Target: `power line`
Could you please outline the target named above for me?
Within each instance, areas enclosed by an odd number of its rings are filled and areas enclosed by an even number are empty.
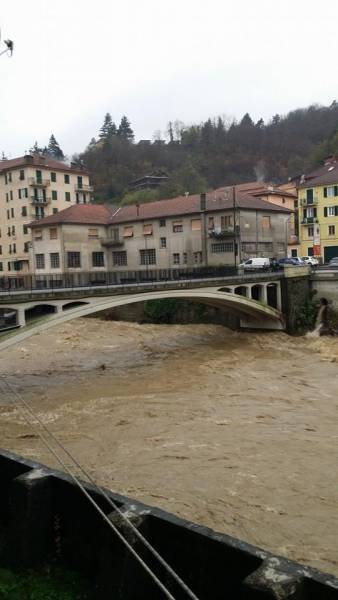
[[[108,495],[103,488],[96,483],[91,476],[64,446],[35,413],[28,403],[2,375],[2,379],[12,393],[33,417],[53,440],[80,470],[85,477],[90,481],[95,488],[106,500],[109,504],[127,524],[138,538],[175,580],[192,600],[198,600],[198,598],[173,569],[120,509],[116,504]],[[161,584],[161,589],[167,593],[169,598],[173,598],[170,593],[150,570],[141,558],[129,544],[95,502],[76,477],[58,456],[56,452],[52,449],[41,433],[37,430],[39,436],[58,461],[67,471],[75,482],[85,494],[92,504],[98,508],[100,513],[122,540],[124,540],[127,546],[132,552],[135,557],[137,556],[139,561],[149,574],[155,579],[156,583]],[[32,425],[37,429],[36,424]],[[29,421],[26,422],[31,425]]]

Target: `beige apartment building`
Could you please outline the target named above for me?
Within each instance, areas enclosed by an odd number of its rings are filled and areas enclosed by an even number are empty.
[[[237,265],[249,256],[280,257],[287,255],[289,209],[240,192],[233,198],[223,191],[177,198],[138,205],[118,207],[103,205],[74,205],[65,210],[32,223],[32,258],[35,275],[88,273],[88,280],[92,282],[106,272],[195,267],[205,266]]]
[[[18,158],[0,161],[0,271],[6,275],[31,273],[32,269],[31,258],[31,231],[28,226],[32,220],[37,220],[53,215],[74,204],[87,204],[91,199],[93,190],[89,183],[89,173],[73,164],[68,165],[51,157],[29,154]]]

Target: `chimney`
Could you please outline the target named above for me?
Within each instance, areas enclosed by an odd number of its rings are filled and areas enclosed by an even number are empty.
[[[206,211],[206,193],[201,193],[200,196],[200,211],[202,212]]]
[[[33,155],[29,154],[27,154],[24,156],[25,164],[32,164],[34,163],[34,159]]]

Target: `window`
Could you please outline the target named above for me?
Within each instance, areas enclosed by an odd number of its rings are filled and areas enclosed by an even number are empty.
[[[36,182],[41,184],[42,182],[42,174],[41,170],[36,170]]]
[[[156,264],[156,250],[154,249],[143,249],[145,250],[140,250],[140,264],[143,265],[147,265]]]
[[[27,253],[29,252],[30,244],[30,242],[25,242],[24,245],[24,252]]]
[[[219,253],[234,252],[234,246],[233,242],[228,242],[230,243],[221,243],[211,244],[211,252],[214,253]]]
[[[12,182],[12,174],[10,171],[8,174],[8,182]]]
[[[308,237],[312,238],[314,235],[314,227],[310,226],[312,227],[308,227]]]
[[[60,266],[60,260],[59,253],[55,252],[57,253],[50,253],[50,268],[52,269],[59,268]]]
[[[24,197],[27,198],[28,198],[28,188],[24,188]]]
[[[21,199],[21,189],[18,189],[18,198]]]
[[[185,251],[183,254],[183,264],[187,264],[187,254]]]
[[[327,197],[330,198],[338,195],[338,186],[327,186],[329,187],[324,187],[324,197],[327,198]]]
[[[6,193],[6,201],[8,204],[9,200],[9,195],[7,191]]]
[[[35,255],[36,263],[36,268],[39,269],[44,269],[45,267],[45,255],[43,254],[37,254]]]
[[[15,226],[12,226],[12,236],[16,235],[15,234]]]
[[[7,209],[7,219],[10,219],[10,211],[11,210]]]
[[[53,214],[57,214],[58,212],[58,208],[53,208],[52,211]]]
[[[69,174],[64,174],[64,182],[65,184],[69,184],[70,183],[70,179]]]
[[[98,234],[98,229],[96,228],[89,228],[88,231],[88,238],[91,239],[98,239],[99,235]]]
[[[165,237],[161,237],[160,240],[160,248],[166,248],[167,246],[166,242],[166,238]]]
[[[14,242],[13,247],[13,253],[16,253],[16,245]]]
[[[123,236],[124,238],[129,237],[133,237],[133,226],[126,226],[124,227]]]
[[[183,232],[183,225],[182,221],[175,221],[177,222],[173,222],[173,231],[174,233]]]
[[[2,255],[2,247],[0,244],[0,255]]]
[[[19,180],[20,178],[20,180],[24,180],[25,178],[25,172],[24,170],[20,170]]]
[[[152,235],[153,233],[153,228],[152,224],[144,224],[143,227],[143,235]]]
[[[13,253],[12,252],[12,246],[10,243],[9,248],[9,254]]]
[[[192,219],[191,222],[191,230],[194,231],[200,231],[201,229],[201,219]]]
[[[71,198],[70,196],[70,192],[65,192],[65,201],[70,202]]]
[[[232,217],[231,215],[227,215],[225,216],[221,216],[221,229],[223,230],[227,228],[232,226]]]
[[[82,189],[83,185],[82,178],[82,176],[78,176],[77,179],[77,187],[80,189]]]
[[[311,204],[312,202],[313,204],[313,189],[309,189],[307,190],[306,191],[306,202]]]
[[[5,184],[8,184],[8,177],[6,173],[5,176]]]
[[[8,271],[11,271],[11,263],[9,262],[7,263],[8,267]]]
[[[81,261],[80,252],[67,252],[67,264],[68,268],[80,268],[81,266]]]
[[[297,258],[298,254],[297,253],[297,249],[291,249],[291,257],[296,258]]]
[[[173,264],[180,264],[180,254],[178,253],[173,253]]]
[[[313,218],[315,215],[315,209],[313,208],[308,208],[303,212],[305,213],[304,216],[306,218]]]
[[[114,251],[116,252],[112,252],[113,264],[113,266],[127,266],[127,252],[125,251]]]
[[[215,226],[214,221],[214,217],[209,217],[208,220],[208,228],[209,230],[213,230]]]
[[[194,259],[194,263],[197,264],[202,263],[202,252],[200,251],[198,251],[193,253]]]
[[[55,172],[51,172],[51,182],[56,182],[57,178],[56,180],[56,174]]]
[[[92,252],[92,266],[95,267],[104,267],[104,252]]]
[[[271,228],[271,220],[270,216],[263,216],[262,219],[262,229],[266,230]]]
[[[327,208],[327,215],[330,216],[335,216],[335,207],[333,206],[331,206]]]
[[[166,219],[162,218],[159,221],[159,226],[161,227],[165,227],[166,225]]]
[[[11,208],[11,217],[14,218],[14,208]]]
[[[0,271],[3,271],[3,264],[4,263],[0,262]]]
[[[294,200],[294,208],[297,209],[298,207],[298,200]]]
[[[35,209],[35,218],[38,220],[42,218],[44,218],[44,207],[38,206],[36,206]]]
[[[57,192],[56,190],[52,190],[52,200],[57,200]]]
[[[9,193],[10,193],[10,200],[13,200],[13,192],[11,189]]]
[[[23,234],[26,234],[24,235],[28,234],[28,227],[27,225],[23,225]]]
[[[271,242],[259,242],[258,245],[258,251],[260,252],[269,253],[273,252],[273,243]],[[284,243],[283,246],[284,248]]]
[[[11,236],[11,229],[12,228],[8,227],[7,234],[9,236]]]
[[[49,234],[50,240],[55,239],[59,238],[58,237],[58,232],[56,227],[52,228],[49,229]]]
[[[328,228],[328,235],[330,236],[334,236],[335,234],[335,225],[329,225]]]
[[[34,240],[42,240],[43,238],[42,229],[33,229],[33,234]]]

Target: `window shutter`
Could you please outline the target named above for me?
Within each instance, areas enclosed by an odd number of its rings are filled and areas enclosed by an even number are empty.
[[[303,209],[303,218],[306,219],[307,214],[306,209]]]
[[[334,188],[334,196],[338,196],[338,185],[335,185]]]
[[[327,198],[327,187],[324,187],[324,198]]]
[[[324,217],[327,217],[327,207],[324,207]]]
[[[317,216],[317,209],[318,208],[314,207],[313,212],[314,218],[318,217]]]
[[[338,216],[338,206],[337,205],[333,208],[335,208],[335,216]]]

